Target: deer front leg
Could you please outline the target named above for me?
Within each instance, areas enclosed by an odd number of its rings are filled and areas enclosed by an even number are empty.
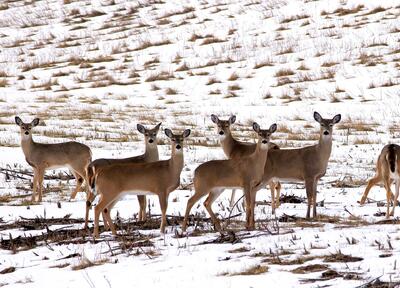
[[[318,179],[314,180],[313,187],[313,218],[316,218],[317,216],[317,188],[318,180],[316,180]]]
[[[276,203],[275,202],[275,183],[272,181],[271,180],[268,184],[271,192],[271,204],[272,214],[275,214]]]
[[[211,218],[215,228],[218,231],[222,231],[221,224],[220,226],[220,221],[214,213],[212,209],[212,204],[220,195],[223,191],[225,189],[213,189],[209,194],[206,200],[205,199],[204,205],[206,209],[210,215]]]
[[[159,195],[159,200],[162,216],[160,229],[161,233],[165,234],[165,228],[167,224],[166,212],[167,210],[168,196],[169,196],[167,192],[164,192]]]
[[[44,177],[45,169],[38,169],[38,185],[39,193],[39,197],[38,201],[41,202],[42,202],[42,197],[43,181]]]
[[[278,208],[279,208],[280,204],[280,197],[281,187],[281,183],[278,181],[277,180],[275,188],[276,192],[276,198],[275,196],[276,202],[275,207]]]
[[[139,211],[138,220],[141,221],[145,221],[147,216],[146,213],[146,203],[147,205],[146,196],[144,195],[138,195],[137,197],[139,205]]]
[[[36,194],[38,193],[37,188],[38,190],[38,173],[39,175],[38,169],[34,168],[33,185],[31,201],[34,202],[35,202]]]
[[[307,198],[307,207],[306,218],[308,219],[310,218],[311,206],[313,202],[313,193],[314,181],[316,181],[312,178],[307,178],[305,181],[306,190]]]

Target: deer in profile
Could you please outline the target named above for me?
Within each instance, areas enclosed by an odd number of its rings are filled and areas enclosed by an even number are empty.
[[[211,114],[211,121],[217,125],[217,132],[219,136],[221,145],[225,154],[229,159],[233,158],[237,158],[250,155],[254,152],[256,148],[256,144],[245,142],[241,142],[237,140],[233,137],[230,129],[231,125],[235,123],[236,119],[236,116],[232,116],[227,120],[222,120],[218,118],[215,114]],[[272,180],[268,182],[271,193],[271,205],[272,213],[275,214],[275,208],[280,207],[280,201],[279,203],[280,195],[281,185],[279,181],[274,181]],[[279,146],[274,143],[270,142],[269,150],[275,149],[279,149]],[[231,196],[230,205],[232,207],[234,203],[235,193],[236,190],[234,189]]]
[[[386,218],[389,218],[390,216],[394,216],[394,211],[397,204],[399,194],[400,176],[400,146],[395,144],[389,144],[384,146],[378,158],[376,166],[376,175],[368,181],[368,183],[360,202],[362,206],[365,202],[370,190],[373,186],[383,182],[386,191],[387,207]],[[392,194],[391,189],[391,185],[394,181],[395,185],[395,195]],[[390,202],[394,198],[393,210],[389,213]]]
[[[133,163],[143,163],[154,162],[159,160],[159,156],[157,142],[157,136],[161,123],[159,123],[154,127],[150,129],[145,128],[142,124],[137,124],[137,129],[140,133],[144,135],[145,152],[143,154],[132,157],[117,159],[111,159],[103,158],[92,161],[89,165],[87,169],[87,175],[89,183],[89,186],[92,186],[98,170],[103,167],[114,164]],[[139,206],[138,221],[146,221],[146,195],[137,195]],[[94,196],[92,193],[91,199],[87,201],[86,206],[85,224],[85,228],[87,227],[88,223],[89,210],[91,206],[91,202],[94,200]],[[112,203],[111,207],[114,205]],[[103,219],[105,222],[107,221]]]
[[[253,227],[254,215],[255,197],[256,193],[252,191],[259,185],[263,178],[265,163],[268,156],[269,143],[271,134],[276,131],[277,125],[275,124],[271,125],[269,129],[262,130],[258,124],[253,122],[253,130],[258,134],[258,141],[253,153],[242,157],[223,160],[214,160],[203,163],[195,169],[194,176],[194,185],[195,193],[188,201],[182,227],[182,231],[186,231],[187,224],[190,211],[194,204],[202,197],[208,195],[204,203],[206,209],[210,215],[216,229],[220,232],[221,228],[220,221],[213,212],[212,208],[212,204],[226,188],[238,188],[243,189],[246,205],[246,228]]]
[[[21,141],[21,146],[27,162],[34,170],[33,185],[32,201],[42,201],[42,186],[44,175],[46,170],[66,167],[70,169],[77,182],[75,190],[72,192],[71,199],[74,199],[77,193],[81,189],[84,179],[87,185],[86,169],[91,161],[91,151],[89,147],[83,144],[73,141],[54,144],[47,144],[35,142],[32,137],[32,129],[38,125],[40,120],[36,118],[30,123],[24,123],[20,117],[16,116],[15,119],[16,124],[20,127]],[[89,197],[89,192],[87,186],[86,188],[87,197]]]
[[[320,135],[318,143],[314,145],[295,149],[288,149],[270,150],[265,167],[263,182],[267,183],[273,179],[278,179],[284,181],[305,181],[307,200],[307,210],[306,217],[310,219],[310,210],[313,206],[313,217],[317,216],[316,206],[317,190],[317,184],[320,178],[325,175],[332,148],[332,138],[333,126],[341,121],[341,114],[336,115],[331,119],[324,119],[318,112],[314,112],[314,118],[320,125]],[[256,194],[257,189],[254,190]]]
[[[167,160],[158,161],[147,163],[129,163],[109,165],[101,168],[97,172],[92,189],[93,193],[99,195],[100,199],[94,210],[94,238],[99,237],[99,214],[104,211],[103,216],[109,224],[113,234],[116,235],[116,231],[111,219],[110,214],[111,205],[124,194],[149,195],[154,194],[158,196],[162,215],[160,230],[164,234],[166,223],[166,212],[168,204],[168,195],[180,185],[180,175],[184,164],[183,145],[184,139],[190,135],[190,129],[186,129],[182,134],[175,134],[169,129],[165,129],[165,133],[171,142],[171,157]]]

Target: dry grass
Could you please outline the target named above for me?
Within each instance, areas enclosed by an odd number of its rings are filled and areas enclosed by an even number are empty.
[[[290,16],[286,18],[284,18],[279,22],[282,24],[287,23],[298,20],[303,19],[309,18],[311,16],[304,14],[300,15],[296,15]]]
[[[275,77],[280,77],[294,75],[295,73],[294,71],[288,68],[283,68],[275,72]]]
[[[226,272],[224,273],[219,274],[219,276],[237,276],[242,275],[240,276],[257,275],[263,274],[267,272],[268,272],[268,266],[259,265],[255,265],[247,268],[242,271],[231,273]]]
[[[333,11],[333,13],[338,15],[339,16],[343,16],[351,14],[354,14],[360,12],[364,7],[364,5],[358,5],[358,6],[351,8],[342,8],[342,7],[337,9]]]
[[[311,264],[313,265],[308,265],[299,267],[290,271],[293,273],[298,274],[303,274],[319,272],[327,270],[329,267],[328,265],[318,264]]]
[[[257,62],[253,68],[256,69],[258,69],[264,67],[269,67],[274,66],[274,65],[271,60],[267,59],[268,60],[264,60],[260,62]]]
[[[0,87],[6,87],[8,84],[8,80],[4,78],[1,78],[0,81]]]
[[[107,259],[101,259],[93,261],[91,261],[85,257],[83,257],[79,263],[71,267],[72,270],[75,271],[85,269],[90,267],[97,266],[107,263],[109,263],[109,260]]]
[[[227,80],[230,81],[235,81],[235,80],[239,79],[239,75],[235,72],[233,72],[229,77]]]
[[[213,37],[208,38],[204,39],[202,43],[199,45],[207,45],[217,43],[225,42],[225,40],[221,39],[218,38],[213,36]]]
[[[156,74],[150,75],[147,79],[146,77],[145,82],[152,82],[156,81],[169,80],[175,78],[173,74],[170,72],[166,71],[162,71]]]

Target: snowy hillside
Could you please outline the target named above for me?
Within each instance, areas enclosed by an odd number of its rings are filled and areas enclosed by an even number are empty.
[[[374,187],[365,206],[358,205],[368,179],[374,175],[376,159],[385,143],[400,143],[400,73],[400,3],[396,1],[269,0],[213,1],[142,0],[138,1],[0,0],[0,238],[0,287],[51,287],[120,287],[124,286],[147,287],[263,287],[268,285],[272,287],[355,287],[370,282],[366,287],[382,287],[372,283],[378,276],[383,282],[400,283],[398,264],[400,258],[399,207],[391,221],[384,221],[386,197],[383,187]],[[25,239],[54,231],[74,230],[83,227],[85,195],[80,192],[76,200],[68,200],[76,180],[65,180],[66,168],[47,172],[53,179],[44,181],[46,193],[41,204],[31,203],[32,172],[20,147],[20,132],[14,121],[15,114],[27,122],[38,116],[42,123],[32,131],[37,142],[52,143],[74,140],[89,145],[94,157],[127,157],[144,151],[142,135],[136,131],[136,123],[151,126],[162,121],[162,127],[178,131],[188,128],[193,130],[184,148],[185,166],[181,175],[181,185],[169,198],[168,212],[170,224],[164,236],[158,230],[160,209],[156,195],[148,197],[152,220],[135,227],[138,206],[134,196],[127,196],[116,205],[112,215],[123,226],[125,222],[134,223],[122,237],[115,238],[105,231],[98,242],[79,234],[61,239],[55,236],[37,241]],[[278,130],[271,139],[283,148],[300,147],[315,143],[319,136],[319,124],[312,119],[314,110],[329,119],[340,112],[343,120],[334,127],[333,148],[327,172],[318,185],[319,217],[316,221],[304,221],[306,203],[282,203],[274,217],[269,206],[270,192],[264,189],[258,193],[256,215],[258,230],[250,232],[244,230],[244,215],[241,202],[231,211],[229,207],[230,192],[226,191],[216,202],[213,208],[221,218],[231,218],[227,229],[234,231],[224,237],[213,231],[201,200],[191,211],[199,219],[196,227],[190,226],[188,235],[181,235],[180,220],[192,191],[193,169],[207,160],[225,158],[210,116],[212,112],[224,120],[235,114],[238,120],[232,127],[234,136],[243,141],[255,142],[250,123],[257,121],[263,128],[277,122]],[[303,183],[283,183],[282,196],[300,199],[306,197]],[[171,150],[167,137],[161,132],[160,158],[168,159]],[[9,241],[23,235],[26,243]]]

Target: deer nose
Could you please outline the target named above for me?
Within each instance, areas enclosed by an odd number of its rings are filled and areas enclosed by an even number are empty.
[[[262,144],[267,144],[268,143],[267,140],[262,140]]]
[[[329,132],[328,131],[324,131],[323,135],[324,134],[325,135],[329,135]]]
[[[149,143],[153,143],[155,141],[153,139],[149,139]]]
[[[225,132],[221,131],[220,130],[219,135],[224,135],[224,133]]]
[[[181,149],[181,145],[177,144],[179,145],[176,145],[176,149],[179,150]]]
[[[25,131],[25,135],[29,135],[29,132],[27,131]]]

